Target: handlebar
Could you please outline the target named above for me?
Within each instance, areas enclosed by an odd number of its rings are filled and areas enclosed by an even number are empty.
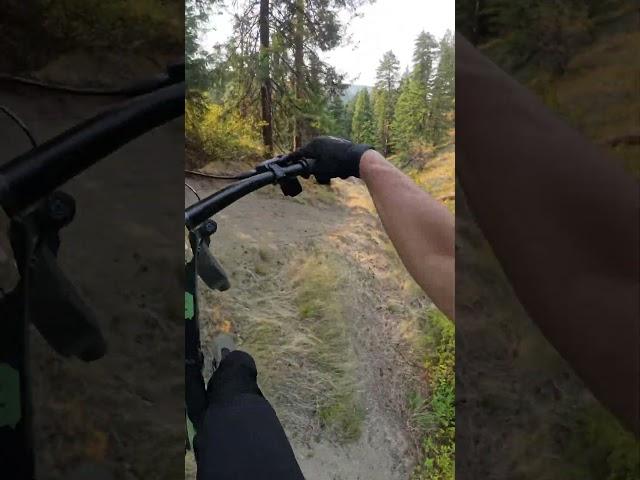
[[[142,96],[137,97],[98,115],[0,166],[0,203],[9,216],[20,212],[45,196],[101,159],[137,137],[154,128],[182,115],[184,110],[185,83],[180,81]]]
[[[278,166],[276,165],[272,168],[254,175],[250,177],[227,186],[204,199],[189,207],[185,211],[185,226],[190,230],[192,230],[220,211],[246,195],[267,185],[275,183],[284,178],[308,175],[312,166],[313,159],[303,159],[286,166]]]

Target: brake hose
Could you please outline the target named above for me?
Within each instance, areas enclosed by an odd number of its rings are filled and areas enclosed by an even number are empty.
[[[4,73],[0,73],[0,81],[9,81],[35,87],[72,94],[96,96],[135,96],[153,91],[173,83],[178,83],[184,80],[184,63],[176,63],[168,65],[166,73],[158,75],[152,78],[144,80],[141,82],[124,87],[108,88],[88,88],[71,86],[45,82],[37,79]]]
[[[185,170],[186,175],[187,174],[209,178],[223,180],[242,180],[254,176],[257,172],[254,170],[247,172],[242,173],[233,175],[234,174],[213,174],[192,170]]]
[[[200,201],[202,200],[200,196],[194,188],[190,185],[185,182],[185,187],[186,187],[192,192],[193,192],[196,197],[198,201]]]
[[[0,105],[0,110],[8,116],[15,123],[20,127],[30,140],[31,144],[34,148],[38,145],[33,135],[25,123],[21,120],[19,116],[13,112],[8,108],[6,106]]]
[[[38,80],[25,77],[16,76],[5,74],[0,74],[0,80],[9,81],[26,85],[56,91],[81,95],[108,96],[126,96],[133,90],[129,88],[116,88],[112,89],[88,88],[76,87],[64,85],[49,83]]]

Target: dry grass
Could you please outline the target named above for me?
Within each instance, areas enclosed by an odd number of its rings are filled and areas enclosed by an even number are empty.
[[[612,146],[612,140],[622,138],[638,138],[640,134],[640,118],[637,113],[640,109],[640,72],[637,46],[640,41],[640,34],[637,29],[638,21],[638,2],[622,1],[618,8],[612,8],[594,20],[594,42],[582,48],[570,59],[565,72],[558,76],[543,71],[534,64],[528,65],[517,71],[511,71],[512,60],[504,38],[498,38],[486,43],[480,47],[482,51],[522,82],[532,88],[548,106],[560,114],[573,126],[597,143],[607,148],[619,158],[630,173],[640,178],[640,145],[622,142]]]
[[[352,441],[359,438],[364,414],[358,398],[358,392],[354,383],[356,378],[354,362],[349,360],[351,349],[346,325],[349,320],[345,314],[345,307],[348,297],[345,266],[335,256],[317,250],[310,256],[306,257],[303,264],[292,272],[292,278],[295,294],[295,302],[300,322],[309,327],[314,343],[308,351],[304,352],[314,367],[308,376],[322,379],[325,388],[317,398],[317,412],[322,425],[335,433],[341,440]]]
[[[640,86],[640,69],[638,65],[637,46],[640,42],[640,32],[622,32],[601,39],[573,59],[565,75],[555,81],[548,87],[555,97],[555,107],[561,113],[568,117],[572,124],[598,143],[605,144],[610,139],[626,135],[640,135],[640,98],[637,93]],[[631,171],[640,174],[640,145],[620,145],[613,150]]]
[[[423,169],[416,171],[410,173],[413,179],[433,196],[442,201],[453,213],[455,210],[455,154],[454,145],[434,153],[433,158],[427,163]]]
[[[237,271],[233,290],[226,294],[203,291],[203,314],[215,330],[228,329],[230,323],[237,336],[240,347],[252,355],[259,366],[259,380],[261,387],[275,408],[287,432],[294,435],[309,438],[324,429],[339,441],[353,441],[359,437],[363,413],[359,403],[354,361],[347,333],[344,306],[349,294],[348,286],[345,281],[348,274],[343,265],[332,255],[319,249],[291,258],[283,265],[271,249],[254,246],[246,249]],[[207,337],[213,337],[213,331],[209,331]]]
[[[310,181],[306,181],[303,186],[304,190],[301,194],[293,198],[293,200],[301,204],[319,207],[336,205],[340,202],[336,188],[335,182],[329,185],[320,185],[312,180]],[[277,193],[281,194],[278,188]]]
[[[447,144],[437,147],[422,145],[414,145],[409,153],[390,157],[390,161],[402,167],[411,178],[431,195],[445,204],[451,211],[455,213],[455,132],[452,128],[449,133],[449,138]]]

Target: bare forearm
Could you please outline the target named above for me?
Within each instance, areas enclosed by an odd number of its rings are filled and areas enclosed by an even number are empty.
[[[450,319],[454,320],[454,240],[455,236],[453,215],[441,204],[416,185],[403,173],[386,160],[377,151],[369,150],[363,156],[360,163],[360,175],[368,188],[384,227],[405,266],[411,275],[433,301]]]
[[[549,111],[530,93],[485,58],[461,37],[456,40],[457,106],[457,173],[471,209],[524,306],[545,335],[603,402],[632,428],[638,431],[638,242],[638,187],[617,164]]]

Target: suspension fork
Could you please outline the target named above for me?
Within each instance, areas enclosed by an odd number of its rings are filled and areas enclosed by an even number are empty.
[[[29,355],[29,337],[30,309],[29,294],[32,282],[33,270],[30,265],[36,253],[36,248],[39,236],[39,227],[31,215],[12,219],[10,233],[12,246],[20,274],[20,280],[15,289],[2,299],[1,312],[0,333],[0,384],[4,398],[0,403],[0,465],[3,471],[13,472],[17,480],[31,480],[35,478],[35,457],[33,440],[31,378]],[[57,254],[59,244],[56,239],[45,247]]]
[[[59,353],[65,356],[74,355],[85,361],[97,359],[104,354],[106,346],[98,325],[92,317],[90,309],[82,300],[55,262],[60,245],[59,230],[68,225],[75,215],[75,200],[65,192],[55,191],[32,210],[11,219],[9,234],[20,277],[18,284],[9,294],[0,300],[0,392],[0,471],[10,471],[15,475],[11,478],[32,480],[35,474],[32,421],[31,374],[29,362],[29,337],[30,325],[34,324],[49,344]]]
[[[28,267],[15,289],[4,297],[0,307],[0,467],[3,471],[12,473],[17,480],[33,480],[35,473],[31,413],[32,409],[30,389],[28,307],[27,294],[30,281]],[[33,241],[27,234],[22,241],[23,255],[15,260],[25,266],[33,248]]]
[[[199,235],[190,232],[189,240],[193,254],[192,259],[185,264],[185,394],[186,449],[194,449],[194,439],[197,433],[197,428],[206,409],[206,391],[204,383],[203,372],[204,357],[201,349],[197,286],[197,258],[202,239]]]

